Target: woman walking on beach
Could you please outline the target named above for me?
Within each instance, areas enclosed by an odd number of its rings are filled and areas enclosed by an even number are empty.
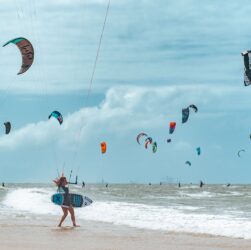
[[[68,214],[68,212],[70,213],[72,222],[74,227],[77,227],[78,225],[76,223],[74,209],[71,203],[69,192],[69,187],[67,187],[68,184],[72,184],[73,183],[68,183],[66,177],[62,176],[58,179],[54,180],[58,188],[58,192],[63,193],[64,195],[64,201],[62,206],[61,206],[63,213],[63,217],[62,215],[59,225],[58,223],[58,227],[61,227],[64,221]]]

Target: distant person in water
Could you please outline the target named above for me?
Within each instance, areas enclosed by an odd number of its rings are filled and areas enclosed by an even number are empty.
[[[108,188],[108,183],[104,186],[107,188]]]
[[[229,184],[228,182],[227,187],[231,186],[230,182]]]
[[[149,183],[149,186],[151,186],[151,183]]]
[[[82,188],[86,187],[85,186],[85,182],[83,180],[82,184]]]
[[[200,188],[202,188],[204,184],[201,180],[200,183]]]
[[[160,185],[162,185],[162,182],[160,182]]]
[[[2,187],[5,187],[5,183],[3,181],[2,183]]]
[[[58,188],[58,192],[63,193],[64,195],[64,201],[62,206],[61,206],[63,213],[63,217],[62,215],[59,225],[58,223],[58,227],[61,227],[64,221],[68,214],[69,211],[70,213],[72,222],[74,227],[77,227],[78,225],[76,223],[74,209],[71,203],[69,192],[69,187],[66,186],[69,184],[74,184],[76,183],[71,183],[67,181],[66,177],[62,176],[58,179],[54,180]]]
[[[180,189],[181,185],[180,182],[179,182],[178,186]]]

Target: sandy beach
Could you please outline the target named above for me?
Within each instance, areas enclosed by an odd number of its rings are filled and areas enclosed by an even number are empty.
[[[35,249],[62,249],[60,250],[68,249],[113,250],[144,249],[148,250],[157,249],[184,250],[182,249],[197,250],[221,250],[231,249],[246,250],[251,249],[251,240],[237,239],[199,234],[188,234],[137,229],[123,226],[119,226],[105,223],[88,222],[82,223],[80,228],[71,228],[68,222],[65,227],[59,228],[55,226],[57,222],[55,219],[50,220],[47,225],[44,221],[34,221],[34,222],[16,219],[16,221],[1,223],[0,228],[0,235],[1,249],[5,250],[16,249],[20,250]]]

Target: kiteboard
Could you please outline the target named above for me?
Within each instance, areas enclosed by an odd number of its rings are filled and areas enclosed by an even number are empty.
[[[69,194],[71,202],[71,203],[73,207],[83,207],[88,206],[93,202],[89,197],[80,195],[81,194],[75,194],[71,193]],[[56,193],[51,196],[51,201],[55,204],[61,206],[63,205],[64,199],[64,194],[62,193]]]

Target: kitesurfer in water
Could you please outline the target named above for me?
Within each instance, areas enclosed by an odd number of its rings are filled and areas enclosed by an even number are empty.
[[[201,180],[200,183],[200,188],[202,188],[204,184]]]
[[[64,194],[64,201],[62,206],[61,206],[63,213],[63,217],[62,215],[59,225],[58,223],[58,227],[61,227],[64,221],[68,214],[68,212],[70,213],[72,222],[74,227],[78,227],[77,223],[76,225],[75,214],[74,209],[71,203],[69,192],[69,187],[66,186],[69,184],[74,184],[76,183],[71,183],[67,181],[66,177],[63,176],[56,180],[54,180],[58,188],[58,192],[63,192]]]

